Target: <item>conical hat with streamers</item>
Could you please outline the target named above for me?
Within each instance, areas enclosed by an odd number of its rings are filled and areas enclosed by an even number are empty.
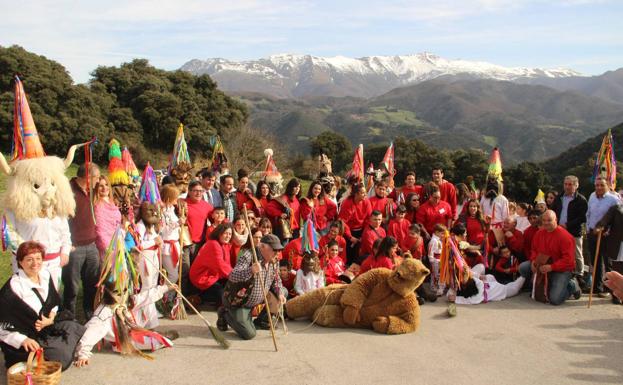
[[[122,153],[122,161],[126,172],[131,179],[136,180],[141,175],[136,165],[133,160],[132,156],[127,146],[124,146]]]
[[[501,183],[502,179],[502,166],[500,154],[499,150],[496,146],[492,151],[489,159],[488,174],[487,173],[488,179],[494,179]]]
[[[141,203],[148,202],[154,204],[159,203],[161,199],[157,181],[154,171],[149,162],[148,162],[143,172],[142,177],[142,181],[139,192],[139,199]]]
[[[14,123],[12,153],[12,160],[44,157],[45,153],[41,144],[38,134],[29,106],[24,88],[22,83],[18,76],[15,76],[15,91],[14,114]]]
[[[534,200],[534,202],[538,204],[539,203],[545,203],[545,196],[544,192],[540,189],[539,189],[536,196]]]

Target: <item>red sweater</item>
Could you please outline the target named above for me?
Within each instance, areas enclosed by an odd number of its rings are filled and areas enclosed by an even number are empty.
[[[539,229],[538,227],[532,225],[526,229],[523,234],[524,240],[524,248],[523,248],[525,259],[529,259],[531,255],[531,252],[532,240],[534,236]]]
[[[283,200],[287,201],[291,211],[290,213],[291,229],[293,231],[300,228],[300,204],[298,199],[296,196],[292,199],[289,199],[286,195],[282,195]],[[273,227],[276,227],[278,217],[285,213],[285,208],[275,199],[271,199],[266,208],[266,215],[270,218],[273,223]]]
[[[408,237],[409,235],[409,228],[411,224],[407,219],[403,219],[402,221],[398,221],[398,219],[391,219],[387,227],[387,235],[394,237],[398,242],[400,246]]]
[[[467,217],[466,221],[467,241],[472,245],[482,245],[485,236],[483,228],[480,221],[475,218],[471,217]]]
[[[507,273],[504,271],[507,267],[508,268],[510,269],[509,273],[517,273],[519,268],[518,258],[513,258],[513,263],[511,266],[510,259],[512,258],[506,258],[500,257],[498,261],[495,266],[495,270],[501,273]]]
[[[372,211],[370,201],[366,198],[356,204],[353,198],[348,198],[342,202],[339,213],[339,218],[343,220],[347,224],[351,231],[362,229],[367,223]]]
[[[69,223],[72,243],[75,246],[83,246],[95,242],[97,236],[91,208],[90,198],[82,188],[78,185],[76,176],[70,180],[70,185],[73,192],[76,204],[75,215],[69,219]],[[93,189],[94,185],[89,187]]]
[[[189,276],[191,283],[197,288],[201,290],[206,290],[219,280],[228,278],[232,268],[230,262],[231,244],[221,244],[216,240],[208,240],[200,249],[190,269]]]
[[[339,256],[346,264],[346,242],[343,236],[338,235],[335,240],[338,242]],[[319,254],[321,263],[325,254],[325,248],[331,239],[330,239],[328,234],[321,237],[319,241]]]
[[[454,218],[456,214],[457,198],[455,186],[451,183],[443,179],[439,187],[441,195],[441,200],[446,202],[450,205],[452,212],[452,218]]]
[[[298,238],[289,242],[285,247],[282,252],[282,258],[287,258],[292,264],[292,270],[299,270],[301,265],[302,257],[302,251],[301,253],[302,245],[302,238]]]
[[[429,234],[433,234],[433,229],[434,225],[439,224],[446,226],[448,225],[448,221],[453,218],[451,208],[447,202],[439,201],[437,205],[433,205],[432,201],[428,199],[418,210],[416,216],[416,222],[422,224]]]
[[[423,196],[423,186],[419,185],[415,185],[411,187],[403,186],[399,189],[394,189],[388,196],[396,202],[398,202],[400,196],[402,193],[402,199],[406,200],[408,195],[412,193],[417,193],[421,200]]]
[[[505,236],[505,240],[506,246],[508,246],[512,253],[516,256],[523,253],[524,245],[524,236],[519,230],[515,229],[513,232],[513,236],[509,238]],[[491,252],[493,248],[498,246],[494,233],[490,231],[488,236],[489,248],[489,252]]]
[[[396,206],[387,198],[389,197],[379,198],[378,196],[374,196],[369,198],[371,206],[373,211],[376,210],[382,213],[383,218],[386,219],[389,212],[389,207],[394,211]]]
[[[386,234],[385,230],[381,227],[377,228],[378,229],[373,229],[369,226],[367,226],[364,231],[361,238],[361,242],[359,250],[359,255],[361,256],[368,255],[372,254],[373,250],[373,245],[376,240],[380,238],[385,238]]]
[[[338,256],[328,260],[325,264],[324,268],[325,280],[326,285],[337,283],[343,283],[338,277],[345,271],[345,265],[342,259]]]
[[[394,265],[390,257],[384,256],[380,256],[375,259],[373,255],[371,255],[365,259],[361,266],[360,271],[360,275],[372,269],[379,268],[384,268],[393,269]]]
[[[236,202],[238,211],[242,213],[243,211],[243,205],[246,206],[247,210],[250,211],[254,209],[255,207],[254,203],[251,200],[246,194],[240,191],[236,191]]]
[[[400,247],[403,252],[409,251],[415,259],[421,259],[424,254],[425,249],[424,245],[424,241],[421,236],[417,235],[415,238],[408,236],[404,239],[402,243],[400,243]]]
[[[281,279],[283,287],[285,287],[288,291],[288,298],[290,299],[295,297],[299,294],[294,290],[294,286],[296,278],[296,273],[290,271],[288,275],[288,279],[284,280],[283,278]]]
[[[546,255],[552,258],[552,262],[551,266],[553,271],[559,272],[574,271],[575,267],[575,239],[563,228],[558,225],[554,231],[548,232],[544,229],[540,229],[534,236],[532,240],[532,244],[530,260],[533,260],[540,254]]]
[[[194,202],[190,199],[186,199],[185,201],[187,205],[187,218],[186,222],[188,226],[191,238],[194,243],[201,243],[204,239],[204,231],[207,225],[207,221],[213,210],[213,208],[211,204],[203,200],[201,200]]]
[[[306,197],[300,200],[300,214],[302,220],[306,220],[308,216],[313,212],[315,223],[315,228],[318,230],[324,230],[337,216],[337,207],[334,202],[329,199],[323,197],[321,200],[317,199],[313,199],[313,207],[309,206],[309,201]]]

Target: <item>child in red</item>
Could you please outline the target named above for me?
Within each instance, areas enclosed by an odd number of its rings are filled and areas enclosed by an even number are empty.
[[[225,210],[221,207],[218,207],[213,210],[211,217],[211,224],[206,229],[206,239],[208,239],[212,231],[219,225],[226,222]]]
[[[421,227],[417,224],[411,224],[409,228],[408,236],[400,243],[400,247],[403,252],[409,252],[413,258],[417,259],[421,259],[425,252],[424,240],[422,236],[420,235],[421,231]]]
[[[328,233],[320,238],[319,243],[319,254],[321,262],[321,266],[325,267],[324,266],[324,262],[326,253],[326,249],[330,241],[334,240],[338,243],[339,255],[343,261],[345,265],[346,261],[346,240],[342,235],[340,229],[341,227],[339,222],[336,221],[331,223]]]
[[[409,220],[406,219],[406,207],[403,205],[399,205],[397,209],[396,216],[392,219],[390,221],[387,228],[387,235],[394,237],[398,242],[401,246],[409,236],[409,228],[411,224]]]
[[[502,246],[499,248],[500,256],[498,261],[495,266],[495,271],[494,275],[497,281],[501,283],[508,283],[514,281],[518,273],[519,266],[519,262],[516,257],[512,255],[511,251],[508,246]]]
[[[384,268],[393,269],[395,262],[394,258],[398,249],[398,243],[394,237],[386,237],[381,240],[376,253],[369,256],[361,265],[360,274],[362,274],[372,269],[379,268]]]
[[[291,266],[290,261],[286,260],[287,259],[283,259],[279,261],[279,273],[282,283],[283,287],[288,290],[288,299],[294,298],[297,294],[294,289],[294,285],[296,277],[296,273],[292,270]]]
[[[339,254],[339,248],[337,240],[330,240],[327,245],[327,252],[324,258],[325,260],[324,264],[325,284],[327,285],[335,283],[344,283],[340,280],[339,276],[343,274],[345,270],[345,265],[342,259]]]

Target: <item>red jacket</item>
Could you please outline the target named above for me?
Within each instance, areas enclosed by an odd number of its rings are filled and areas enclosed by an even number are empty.
[[[300,204],[298,198],[289,199],[286,195],[282,195],[281,199],[286,200],[290,208],[290,212],[291,230],[295,230],[300,228]],[[285,208],[275,199],[271,199],[266,208],[266,215],[271,219],[274,228],[277,224],[277,218],[281,216],[285,212]]]
[[[345,238],[339,235],[335,238],[338,243],[339,254],[338,254],[345,264],[347,259],[346,252],[346,243]],[[327,246],[330,240],[329,236],[328,234],[321,237],[319,241],[319,255],[321,263],[325,254],[325,246]]]
[[[533,260],[540,254],[546,255],[552,258],[551,266],[553,271],[559,272],[574,271],[575,267],[575,239],[563,228],[558,225],[554,231],[548,232],[544,229],[540,229],[534,236],[532,240],[532,244],[530,260]]]
[[[223,279],[227,279],[232,269],[230,262],[231,244],[225,244],[223,245],[216,240],[208,240],[200,249],[190,269],[189,276],[191,283],[197,288],[201,290],[206,290],[219,280]]]
[[[285,287],[288,291],[288,298],[290,299],[296,297],[298,294],[294,288],[294,286],[296,278],[296,273],[290,271],[288,275],[288,279],[287,280],[281,279],[283,287]]]
[[[416,216],[416,222],[422,224],[429,234],[433,234],[433,229],[434,225],[439,224],[446,226],[448,225],[448,221],[453,218],[450,205],[447,202],[441,201],[436,205],[432,205],[432,201],[428,200],[418,209]]]
[[[301,265],[302,257],[302,251],[301,253],[302,245],[302,238],[298,238],[289,242],[282,251],[281,258],[287,258],[292,264],[292,270],[299,270]]]
[[[318,230],[323,230],[328,227],[330,223],[337,218],[337,207],[334,202],[324,197],[321,200],[317,199],[313,199],[313,207],[310,206],[308,198],[302,198],[300,201],[300,215],[302,220],[306,220],[308,216],[313,212],[315,228]]]
[[[203,200],[200,200],[194,203],[190,198],[185,200],[187,207],[187,218],[186,222],[188,226],[191,238],[194,243],[201,243],[204,239],[205,235],[204,233],[207,226],[207,221],[213,210],[213,208],[211,204]]]
[[[505,240],[506,246],[508,246],[512,254],[516,255],[523,254],[524,246],[524,235],[518,230],[516,228],[513,232],[513,236],[509,238],[505,236]],[[494,233],[490,231],[488,236],[489,248],[490,253],[493,249],[493,248],[498,246]]]
[[[507,267],[508,268],[510,269],[509,273],[517,273],[519,268],[518,258],[513,258],[513,263],[511,266],[510,262],[510,258],[502,258],[501,256],[495,266],[495,270],[501,273],[507,273],[504,271]]]
[[[409,228],[411,224],[406,218],[399,222],[397,219],[391,219],[387,227],[387,235],[393,237],[397,240],[400,246],[409,236]]]
[[[452,212],[452,218],[455,218],[456,214],[457,198],[455,186],[451,183],[445,180],[441,180],[443,181],[439,187],[441,195],[441,200],[446,202],[450,205]]]
[[[331,259],[326,262],[324,267],[325,281],[326,285],[337,283],[343,283],[338,277],[345,271],[345,265],[342,259],[338,256]]]
[[[361,240],[359,251],[360,256],[368,255],[372,254],[373,250],[373,245],[376,240],[380,238],[385,238],[386,234],[385,230],[381,227],[377,228],[378,229],[373,229],[368,225],[365,229],[362,235]]]
[[[351,231],[362,229],[367,223],[372,211],[372,208],[369,199],[366,198],[358,203],[355,203],[353,198],[348,198],[342,202],[339,213],[339,218],[343,220],[347,224]]]
[[[390,257],[384,256],[379,256],[376,260],[373,255],[371,255],[365,259],[361,266],[360,271],[360,275],[372,269],[379,268],[384,268],[393,269],[394,265]]]

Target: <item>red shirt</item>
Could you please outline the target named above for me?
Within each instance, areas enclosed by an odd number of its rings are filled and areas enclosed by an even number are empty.
[[[380,211],[384,219],[388,217],[390,210],[394,211],[396,206],[387,197],[381,198],[377,196],[372,196],[374,197],[369,198],[371,206],[373,211],[375,210]]]
[[[394,265],[390,257],[384,256],[380,256],[375,259],[373,255],[371,255],[365,259],[361,266],[360,271],[360,275],[372,269],[379,268],[384,268],[393,269]]]
[[[481,223],[478,219],[471,217],[466,217],[466,223],[467,241],[472,245],[480,245],[483,243],[485,235],[484,232],[483,227]]]
[[[518,259],[513,257],[513,262],[511,266],[510,259],[512,258],[506,258],[500,257],[498,261],[495,266],[495,270],[501,273],[507,273],[504,271],[507,267],[508,268],[510,269],[509,273],[517,273],[519,268],[519,266]]]
[[[408,238],[409,234],[409,228],[411,224],[407,219],[403,219],[400,221],[395,218],[389,221],[387,228],[387,235],[393,237],[397,240],[399,244],[402,244],[404,240]]]
[[[213,208],[211,204],[203,200],[201,200],[194,202],[190,199],[185,199],[187,206],[187,223],[192,241],[195,243],[201,243],[204,239],[204,231],[207,226],[207,221],[213,210]]]
[[[346,243],[345,238],[339,235],[335,238],[338,244],[339,256],[343,260],[345,264],[347,259],[346,252]],[[330,239],[328,234],[322,236],[319,242],[319,255],[321,263],[324,259],[322,258],[325,254],[325,248],[328,244],[331,239]]]
[[[361,230],[367,223],[372,211],[372,207],[368,198],[364,198],[361,202],[355,203],[353,198],[348,198],[342,202],[339,213],[339,218],[343,220],[347,224],[351,231],[354,230]]]
[[[247,206],[246,207],[248,211],[252,211],[255,207],[254,203],[251,200],[246,194],[242,192],[237,190],[236,193],[236,200],[237,208],[239,212],[243,212],[243,206]]]
[[[532,240],[532,244],[530,260],[534,260],[539,254],[550,256],[552,260],[551,266],[553,271],[560,272],[572,272],[575,268],[575,239],[563,228],[558,226],[552,232],[542,229],[536,232]]]
[[[484,266],[485,262],[484,257],[479,253],[471,253],[469,254],[465,254],[464,257],[465,261],[466,261],[470,268],[472,268],[478,264],[483,264]]]
[[[428,200],[423,204],[419,208],[416,215],[416,221],[424,226],[429,234],[433,234],[433,229],[434,225],[439,224],[446,226],[448,225],[448,221],[453,218],[451,208],[447,202],[439,201],[437,205],[433,205],[432,201]]]
[[[369,226],[367,226],[364,231],[361,238],[361,242],[359,250],[359,255],[361,256],[368,255],[372,254],[373,250],[373,245],[376,240],[380,238],[385,238],[386,234],[385,230],[381,227],[377,228],[378,229],[373,229]]]
[[[441,195],[441,200],[446,202],[450,205],[452,212],[452,218],[454,218],[456,214],[457,198],[455,186],[451,183],[443,179],[439,187]]]
[[[300,201],[300,215],[302,220],[306,220],[309,215],[313,212],[315,228],[318,230],[324,230],[337,216],[337,207],[334,202],[324,197],[321,199],[313,198],[313,207],[310,206],[308,198],[302,198]]]
[[[513,236],[509,238],[505,236],[505,243],[509,248],[512,254],[516,256],[519,254],[523,254],[524,246],[524,236],[519,230],[515,229],[513,231]],[[494,247],[497,247],[497,242],[493,231],[490,231],[488,236],[489,248],[490,253]]]
[[[282,258],[287,258],[291,262],[293,270],[299,270],[301,265],[302,257],[302,238],[298,238],[291,241],[287,244],[283,250],[282,254]]]
[[[325,279],[326,285],[337,283],[343,283],[338,277],[345,271],[345,265],[343,260],[338,256],[328,260],[325,264],[324,269]]]
[[[290,208],[290,218],[291,230],[293,231],[300,228],[300,204],[298,199],[296,196],[291,199],[284,194],[280,199],[286,201]],[[277,199],[271,199],[266,208],[266,215],[270,218],[273,223],[273,227],[276,227],[277,223],[277,218],[281,216],[285,211],[285,209],[281,203],[279,203]]]
[[[530,259],[531,253],[532,240],[534,236],[539,229],[538,227],[532,225],[526,229],[523,234],[524,240],[524,248],[523,246],[524,255],[526,259]]]
[[[208,240],[200,249],[189,271],[189,277],[192,284],[197,288],[201,290],[206,290],[219,280],[228,278],[232,268],[230,262],[230,254],[231,244],[222,244],[216,240]]]
[[[281,278],[282,284],[288,291],[288,298],[290,299],[295,297],[299,294],[294,290],[294,286],[296,278],[296,273],[290,271],[288,275],[288,279],[284,280],[285,279]]]
[[[421,259],[424,254],[425,249],[424,246],[424,242],[422,237],[418,235],[415,237],[407,236],[400,245],[400,247],[403,252],[409,251],[413,257],[413,258],[417,259]]]

